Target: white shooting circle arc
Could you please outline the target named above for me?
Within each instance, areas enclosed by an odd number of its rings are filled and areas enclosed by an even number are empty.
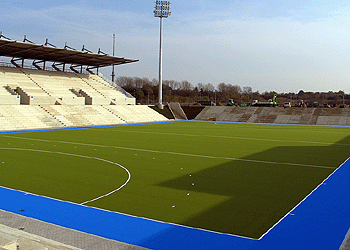
[[[96,160],[101,161],[115,165],[121,168],[126,171],[128,175],[128,180],[127,178],[126,182],[116,189],[106,194],[88,201],[86,201],[82,203],[80,203],[80,205],[84,205],[103,198],[108,196],[120,190],[128,184],[131,179],[131,174],[129,170],[123,166],[117,163],[104,159],[96,157],[92,157],[88,156],[74,154],[61,152],[49,151],[32,149],[18,148],[0,148],[0,150],[11,150],[26,151],[39,152],[46,153],[59,154],[63,155],[79,157],[83,158],[92,159]]]

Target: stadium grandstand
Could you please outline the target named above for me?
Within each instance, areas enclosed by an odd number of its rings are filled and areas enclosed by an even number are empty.
[[[205,249],[334,249],[341,244],[340,250],[350,250],[350,232],[348,228],[349,198],[343,192],[348,190],[349,168],[349,134],[350,114],[349,109],[339,109],[264,107],[183,106],[178,103],[169,103],[163,111],[167,118],[147,105],[137,105],[134,97],[101,74],[99,68],[138,62],[135,60],[111,56],[101,51],[95,54],[84,47],[80,52],[68,46],[58,48],[47,41],[42,46],[26,39],[20,42],[9,39],[0,32],[0,43],[0,62],[0,126],[2,158],[0,162],[2,173],[0,196],[3,202],[0,211],[0,249],[54,249],[58,250],[101,249]],[[75,128],[168,121],[168,119],[198,121],[192,122],[167,123],[160,133],[157,126],[126,126],[121,129],[114,128],[49,131],[38,133],[22,133],[30,136],[8,135],[14,131],[24,132],[57,128]],[[257,123],[340,126],[331,132],[327,127],[289,126],[260,127]],[[116,137],[110,136],[110,129],[115,129]],[[245,126],[226,123],[252,123]],[[133,141],[129,135],[138,133]],[[77,132],[75,141],[71,133]],[[116,192],[125,187],[125,192]]]
[[[135,105],[136,101],[134,97],[115,84],[110,81],[99,72],[99,68],[115,65],[122,65],[139,61],[107,55],[99,49],[97,54],[90,51],[83,46],[82,51],[75,50],[66,44],[64,48],[58,48],[47,41],[44,45],[35,44],[29,40],[25,36],[23,42],[15,41],[4,36],[1,31],[0,38],[0,57],[8,58],[8,62],[0,64],[0,131],[72,127],[78,127],[161,121],[166,121],[166,118],[147,106]]]

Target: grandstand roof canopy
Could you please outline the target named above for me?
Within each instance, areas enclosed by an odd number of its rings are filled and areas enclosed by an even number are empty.
[[[66,46],[63,48],[59,48],[52,46],[44,45],[40,45],[32,43],[20,42],[8,39],[0,39],[0,56],[10,57],[24,59],[36,60],[61,63],[67,64],[84,65],[95,68],[108,66],[113,65],[117,65],[135,62],[139,60],[128,59],[112,56],[103,53],[95,54],[88,50],[82,51],[75,50]]]

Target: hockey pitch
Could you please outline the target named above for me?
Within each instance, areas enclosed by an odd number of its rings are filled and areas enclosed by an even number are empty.
[[[148,219],[253,239],[259,239],[264,235],[309,195],[349,157],[350,147],[350,130],[346,127],[264,125],[192,122],[177,122],[171,123],[79,129],[0,134],[0,186],[69,202]]]

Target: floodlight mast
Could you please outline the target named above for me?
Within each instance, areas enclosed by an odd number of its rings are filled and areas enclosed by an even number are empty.
[[[163,110],[162,93],[162,19],[165,18],[169,17],[171,15],[170,8],[170,1],[156,1],[155,3],[154,16],[160,18],[160,36],[159,55],[159,100],[158,107]]]
[[[112,75],[112,81],[114,85],[115,81],[115,66],[113,63],[112,68],[112,73],[111,77]],[[115,32],[113,35],[113,56],[115,56]]]

